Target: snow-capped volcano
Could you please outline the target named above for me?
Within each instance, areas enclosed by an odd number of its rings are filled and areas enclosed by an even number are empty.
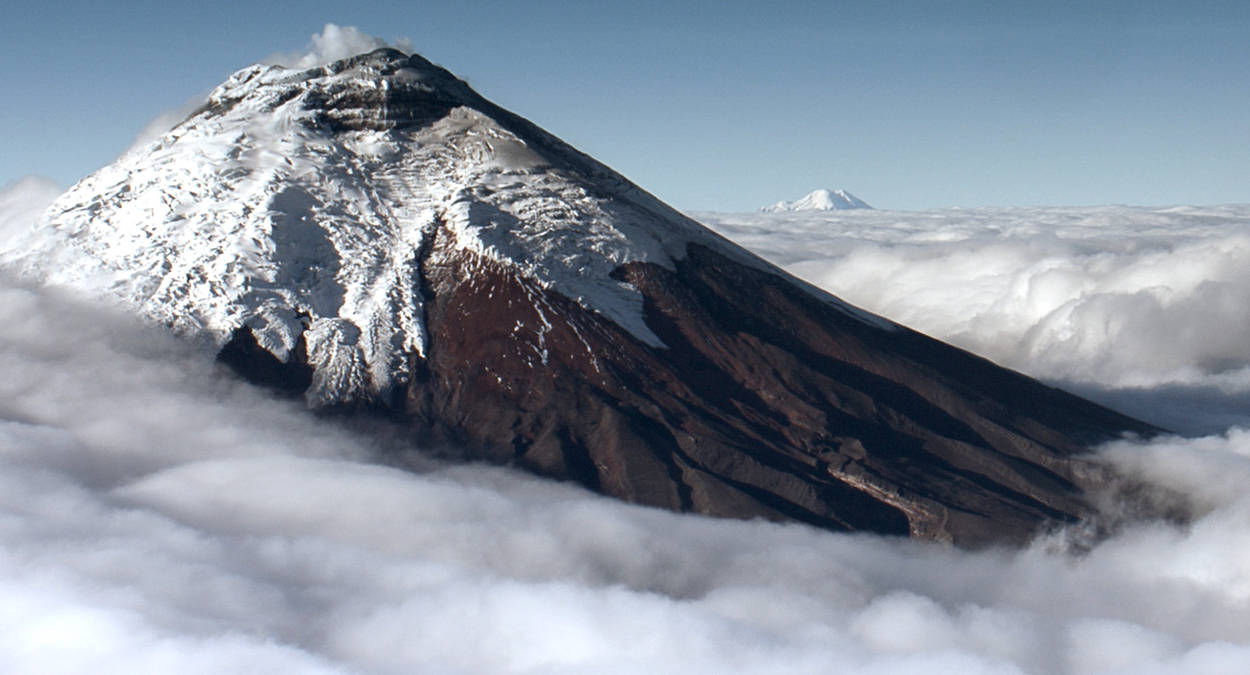
[[[772,205],[760,208],[760,212],[815,211],[864,209],[873,209],[867,203],[845,190],[818,189],[795,201],[780,201]]]
[[[1048,519],[1072,519],[1090,512],[1082,490],[1093,474],[1076,456],[1087,442],[1150,428],[852,307],[791,277],[699,225],[529,122],[488,102],[451,74],[418,56],[384,48],[315,69],[250,66],[228,78],[198,111],[158,140],[81,181],[56,201],[30,235],[5,254],[5,260],[49,282],[119,299],[151,318],[215,345],[222,360],[253,380],[302,393],[315,406],[365,402],[409,421],[415,434],[450,438],[476,457],[513,463],[630,501],[716,515],[797,519],[836,529],[865,529],[968,542],[1023,537]]]
[[[240,325],[249,327],[262,347],[284,361],[302,338],[318,384],[312,395],[322,403],[376,395],[408,376],[408,355],[424,356],[426,343],[418,253],[438,230],[483,262],[513,269],[619,324],[648,345],[660,343],[642,320],[642,296],[609,273],[625,261],[648,261],[670,266],[688,241],[715,238],[617,176],[529,124],[489,104],[459,80],[421,58],[380,50],[322,68],[295,72],[278,66],[256,66],[240,71],[211,93],[205,106],[151,146],[127,156],[80,182],[54,204],[46,216],[50,236],[36,238],[22,254],[23,261],[52,282],[107,290],[185,332],[205,334],[222,346]]]

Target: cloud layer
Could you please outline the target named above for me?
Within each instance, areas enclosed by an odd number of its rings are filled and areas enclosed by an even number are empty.
[[[1024,551],[965,552],[896,539],[829,534],[803,526],[715,520],[634,507],[501,468],[445,464],[406,449],[384,429],[352,430],[329,424],[219,373],[210,356],[112,310],[2,277],[0,284],[0,526],[0,661],[9,672],[559,673],[563,672],[930,673],[1228,673],[1250,669],[1250,495],[1250,432],[1238,429],[1202,438],[1113,445],[1104,452],[1126,471],[1184,494],[1202,516],[1188,528],[1148,522],[1130,527],[1084,554],[1070,553],[1062,534],[1039,541]],[[956,247],[920,215],[894,214],[893,232],[913,231],[909,244],[847,237],[846,248],[824,260],[850,260],[862,270],[894,265],[914,293],[924,289],[909,261],[933,275],[931,297],[957,296],[942,270],[990,266],[997,254],[1023,264],[1020,241],[994,246],[983,233]],[[1168,249],[1147,229],[1135,237],[1127,224],[1117,246],[1109,235],[1075,243],[1040,234],[1027,238],[1058,269],[1104,284]],[[1173,220],[1170,250],[1188,252],[1222,283],[1219,248],[1206,245],[1224,229],[1197,217]],[[1093,347],[1053,362],[999,345],[1040,370],[1087,357],[1091,372],[1164,383],[1176,367],[1133,373],[1132,358],[1106,368]],[[801,262],[819,237],[774,226],[755,242]],[[1008,336],[1025,322],[988,299],[1004,295],[975,285],[965,313],[992,317]],[[1177,346],[1169,358],[1203,377],[1217,377],[1196,357],[1219,349]],[[1158,337],[1124,332],[1128,353],[1151,349]],[[1111,261],[1103,274],[1077,273],[1102,256]],[[1180,275],[1173,264],[1159,263],[1155,281]],[[967,318],[960,330],[975,337],[977,322]],[[1183,235],[1181,221],[1210,235]],[[1036,315],[1048,304],[1020,302]],[[1190,299],[1220,297],[1189,290]]]

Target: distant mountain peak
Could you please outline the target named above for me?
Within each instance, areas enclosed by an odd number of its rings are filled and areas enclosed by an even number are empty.
[[[846,190],[817,189],[795,201],[781,201],[769,206],[761,207],[760,212],[817,211],[865,209],[874,208]]]

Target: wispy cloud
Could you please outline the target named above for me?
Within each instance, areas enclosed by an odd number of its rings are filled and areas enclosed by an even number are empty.
[[[343,27],[328,22],[320,33],[312,35],[304,49],[296,52],[272,55],[262,60],[263,63],[283,66],[290,68],[312,68],[387,46],[395,47],[403,51],[412,52],[412,47],[408,40],[400,39],[389,41],[365,33],[352,26]]]
[[[391,46],[406,51],[412,51],[411,44],[405,38],[388,41],[364,33],[354,27],[326,23],[320,33],[311,35],[308,43],[303,49],[293,52],[273,54],[261,60],[264,64],[303,69],[321,66],[382,47]],[[162,112],[151,120],[136,136],[125,152],[130,152],[144,147],[160,138],[205,103],[209,92],[205,91],[191,98],[176,108]]]
[[[0,248],[4,248],[7,242],[24,234],[39,216],[61,192],[62,188],[50,179],[39,176],[27,176],[0,187]]]

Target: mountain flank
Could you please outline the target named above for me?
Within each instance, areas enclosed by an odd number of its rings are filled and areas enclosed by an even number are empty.
[[[810,286],[713,233],[528,121],[487,101],[450,73],[418,56],[384,48],[307,71],[256,65],[232,75],[195,113],[163,137],[83,180],[54,203],[35,230],[4,258],[34,276],[126,302],[145,316],[213,345],[222,360],[250,379],[302,396],[314,408],[385,410],[420,438],[447,438],[475,457],[521,467],[636,503],[717,516],[797,520],[833,530],[883,532],[967,544],[1023,541],[1041,528],[1092,514],[1088,491],[1104,479],[1081,455],[1089,444],[1153,428],[858,309]]]

